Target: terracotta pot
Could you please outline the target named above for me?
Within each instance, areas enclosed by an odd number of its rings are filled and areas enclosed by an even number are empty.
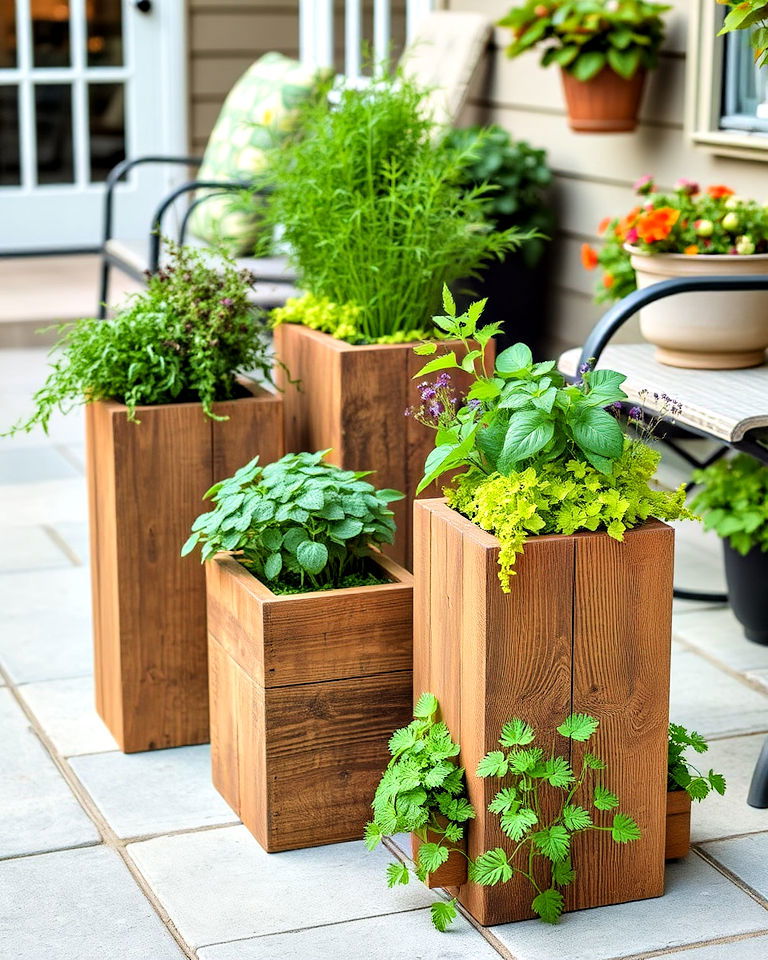
[[[571,129],[577,132],[600,133],[630,132],[635,129],[645,81],[645,70],[639,69],[631,79],[624,79],[606,66],[594,77],[587,81],[581,81],[565,70],[561,71],[564,91]]]
[[[700,369],[732,369],[756,366],[765,362],[765,350],[768,345],[768,291],[746,291],[726,294],[685,293],[665,298],[647,306],[640,312],[640,328],[645,339],[657,346],[656,357],[659,362],[676,367]],[[641,289],[670,278],[715,275],[743,276],[768,274],[768,254],[746,256],[722,255],[648,254],[626,244],[637,279],[637,286]]]
[[[686,856],[689,852],[690,844],[691,796],[683,789],[667,792],[665,860],[677,859]]]

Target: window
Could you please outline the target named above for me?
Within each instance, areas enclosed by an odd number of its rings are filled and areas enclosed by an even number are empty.
[[[726,35],[724,70],[723,69],[723,95],[720,125],[722,129],[768,133],[768,70],[755,66],[753,58],[753,52],[749,44],[749,34],[743,31]]]

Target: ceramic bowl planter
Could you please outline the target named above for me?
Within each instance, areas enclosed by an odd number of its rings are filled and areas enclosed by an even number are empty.
[[[608,133],[631,132],[636,128],[638,114],[644,88],[646,72],[639,68],[630,79],[623,78],[606,66],[598,74],[588,81],[581,81],[565,70],[561,71],[564,93],[567,105],[569,126],[576,132],[589,133]]]
[[[498,580],[498,540],[447,506],[443,500],[423,500],[414,504],[414,690],[430,690],[440,701],[443,718],[462,749],[459,762],[472,771],[497,738],[503,722],[516,715],[537,729],[553,729],[572,711],[601,718],[593,750],[608,763],[607,788],[615,791],[638,821],[642,834],[639,842],[617,846],[606,833],[575,836],[577,880],[565,889],[567,911],[657,896],[663,894],[666,823],[668,708],[674,531],[667,525],[654,520],[626,533],[622,544],[601,533],[531,537],[517,561],[509,593],[503,593]],[[460,887],[458,899],[482,925],[531,918],[529,885],[522,877],[491,888],[467,882]],[[478,817],[467,824],[468,856],[508,843],[488,805],[497,787],[488,779],[468,777],[468,793]],[[573,742],[571,763],[579,764],[585,745]]]
[[[241,398],[214,404],[214,413],[230,418],[219,422],[206,417],[199,402],[136,408],[137,423],[129,422],[123,403],[98,401],[86,407],[86,427],[97,709],[123,751],[130,752],[199,743],[208,741],[208,686],[206,648],[205,578],[201,564],[179,557],[179,550],[201,506],[201,497],[212,483],[233,472],[243,459],[258,454],[268,461],[281,456],[283,447],[282,400],[252,384]]]
[[[640,314],[640,326],[643,337],[656,346],[656,358],[667,365],[698,369],[732,369],[756,366],[765,362],[765,351],[768,346],[768,291],[745,291],[720,295],[708,293],[686,293],[662,299],[643,308]],[[627,245],[640,290],[669,278],[716,275],[743,276],[768,274],[768,254],[748,255],[719,255],[647,254]]]
[[[682,858],[688,854],[690,847],[691,798],[686,790],[680,789],[667,792],[666,834],[665,859],[669,860]]]
[[[768,584],[768,552],[761,550],[759,546],[751,549],[746,555],[742,555],[733,549],[725,539],[723,542],[728,599],[735,616],[742,626],[747,639],[763,645],[768,645],[768,594],[765,589]]]
[[[212,764],[214,785],[266,851],[272,852],[358,839],[363,835],[375,787],[388,759],[387,743],[390,732],[410,721],[412,705],[412,575],[387,558],[375,561],[392,582],[379,585],[277,596],[234,559],[222,554],[207,564]]]

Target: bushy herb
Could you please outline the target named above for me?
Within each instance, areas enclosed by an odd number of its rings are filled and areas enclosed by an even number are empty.
[[[394,733],[388,744],[392,757],[377,788],[373,803],[374,818],[366,825],[365,842],[369,850],[375,849],[384,837],[405,831],[416,834],[422,842],[414,866],[415,874],[421,881],[447,861],[452,851],[461,849],[455,845],[463,839],[466,822],[476,817],[474,809],[467,799],[464,772],[455,759],[461,747],[453,741],[446,725],[438,720],[439,703],[432,693],[422,693],[416,705],[412,723]],[[444,930],[456,916],[455,899],[449,902],[439,901],[432,905],[432,920],[438,930]],[[408,884],[411,871],[403,862],[394,862],[387,867],[388,886]]]
[[[685,789],[693,800],[700,801],[706,798],[712,790],[723,796],[726,789],[726,778],[710,769],[707,774],[702,774],[685,756],[686,749],[690,747],[699,755],[708,751],[708,744],[703,736],[694,731],[689,732],[685,727],[678,724],[670,723],[668,735],[668,791]]]
[[[514,8],[498,24],[512,29],[514,38],[506,52],[509,57],[515,57],[540,44],[546,45],[541,60],[543,67],[555,63],[581,81],[589,81],[605,68],[628,80],[640,69],[652,69],[657,65],[658,53],[664,38],[664,26],[661,16],[671,7],[645,0],[615,0],[611,5],[602,0],[527,0],[522,6]]]
[[[266,324],[247,299],[252,276],[225,259],[213,263],[191,249],[171,246],[169,263],[148,279],[146,292],[131,296],[112,320],[83,319],[60,326],[64,336],[52,350],[51,370],[44,385],[34,394],[35,412],[12,429],[30,431],[37,423],[46,429],[54,410],[66,411],[92,400],[114,399],[127,405],[129,419],[136,420],[136,406],[199,400],[207,416],[217,419],[212,403],[235,396],[237,372],[258,371],[271,380],[271,365],[265,337]]]
[[[361,330],[362,308],[350,303],[341,305],[334,303],[327,298],[308,293],[300,297],[288,299],[282,307],[275,308],[271,313],[272,324],[276,327],[283,323],[296,323],[315,329],[352,344],[358,344],[368,342]],[[376,343],[389,343],[410,342],[423,339],[429,334],[426,330],[399,330],[394,333],[376,338]]]
[[[483,853],[469,864],[469,881],[484,885],[496,885],[520,876],[529,881],[536,893],[531,905],[533,911],[545,922],[557,923],[563,909],[562,889],[577,877],[570,850],[573,836],[584,831],[607,831],[617,844],[632,842],[640,838],[640,830],[633,818],[618,810],[619,798],[604,785],[606,763],[593,753],[585,752],[577,774],[567,759],[554,749],[549,753],[534,744],[536,734],[531,726],[517,717],[503,724],[499,743],[503,749],[493,750],[480,761],[477,771],[479,777],[499,778],[501,784],[488,809],[499,816],[501,830],[511,842],[512,849],[499,847]],[[576,713],[569,716],[556,730],[562,737],[580,743],[589,742],[600,722],[589,715]],[[554,792],[560,799],[555,816],[545,817],[545,795]],[[549,864],[549,886],[543,886],[537,878],[536,863],[542,861]],[[610,823],[595,822],[602,814],[610,814]]]
[[[364,479],[370,472],[343,470],[324,461],[325,452],[292,454],[261,468],[256,457],[229,478],[214,485],[203,497],[214,501],[215,509],[198,517],[182,550],[184,556],[201,543],[203,562],[223,551],[235,552],[238,560],[268,584],[314,590],[340,585],[348,575],[365,575],[371,546],[393,542],[395,526],[388,504],[404,496],[395,490],[378,490]]]
[[[427,117],[423,93],[404,76],[382,76],[363,90],[340,86],[332,100],[313,105],[304,110],[302,138],[276,152],[271,162],[272,193],[267,216],[281,226],[303,289],[334,304],[359,308],[354,342],[374,342],[431,327],[430,318],[439,302],[441,284],[472,275],[487,259],[518,247],[526,237],[515,229],[496,232],[486,218],[488,192],[485,187],[463,188],[465,157],[441,144],[434,124]]]
[[[741,555],[745,555],[755,548],[768,553],[768,467],[746,454],[739,454],[731,458],[722,459],[702,470],[695,471],[692,479],[703,487],[692,501],[692,507],[703,516],[705,529],[713,530]]]
[[[717,0],[721,3],[730,8],[718,36],[726,34],[730,32],[746,30],[750,31],[749,42],[754,51],[754,60],[758,66],[763,67],[768,63],[768,6],[764,0]]]

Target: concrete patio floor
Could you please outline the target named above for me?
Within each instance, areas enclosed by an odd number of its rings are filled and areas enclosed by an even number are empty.
[[[387,851],[369,854],[359,842],[273,855],[265,854],[210,785],[207,745],[128,756],[121,755],[92,708],[90,610],[82,415],[55,418],[49,438],[39,433],[0,440],[0,845],[0,956],[13,960],[171,960],[184,957],[202,960],[493,960],[609,960],[663,956],[675,960],[766,960],[768,953],[768,814],[744,803],[750,774],[768,727],[768,650],[746,642],[727,608],[677,602],[674,610],[672,717],[713,739],[707,763],[728,777],[728,793],[694,806],[694,849],[685,861],[668,865],[665,897],[569,915],[555,928],[532,921],[481,930],[464,918],[444,936],[432,931],[427,907],[438,894],[415,885],[390,891],[384,881]],[[30,394],[44,379],[44,350],[0,350],[0,430],[30,409]],[[719,544],[690,525],[679,536],[677,577],[688,586],[716,586],[720,580]]]

